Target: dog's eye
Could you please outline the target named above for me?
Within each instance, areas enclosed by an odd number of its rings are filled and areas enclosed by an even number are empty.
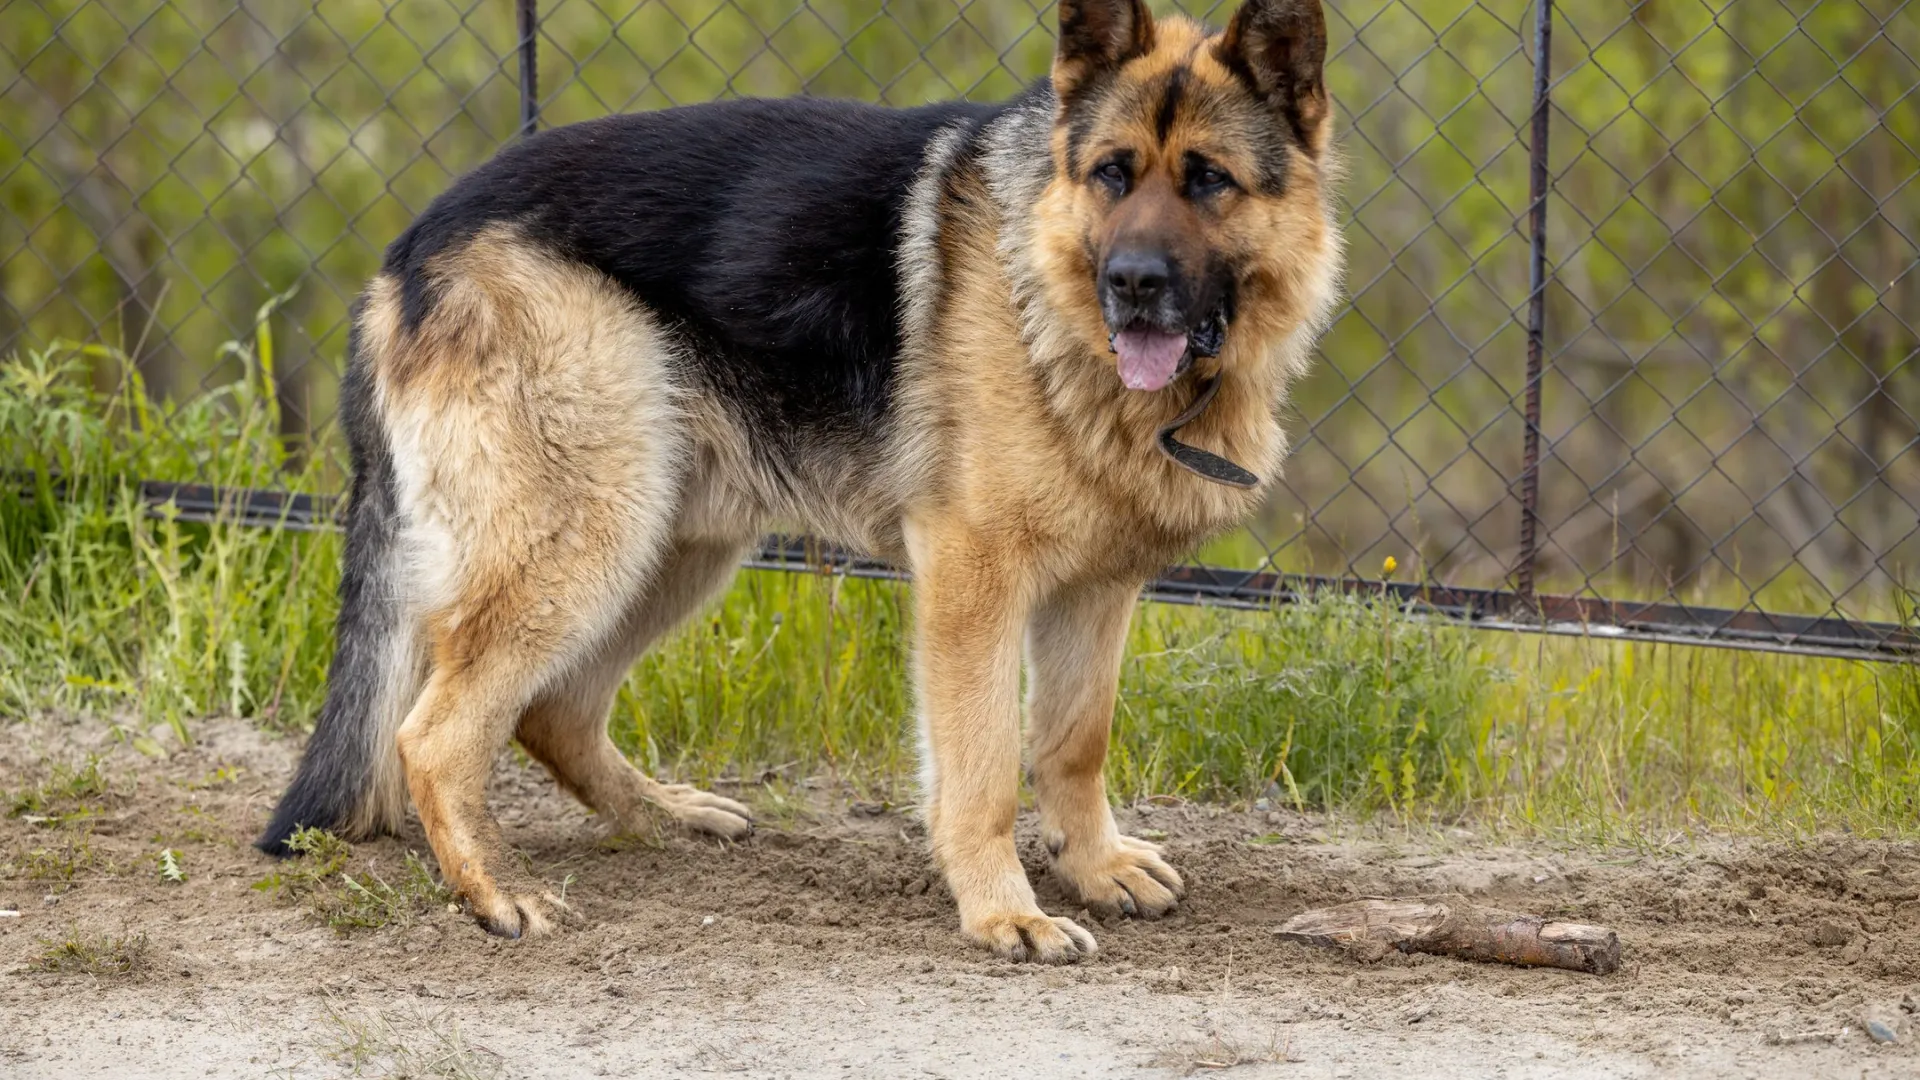
[[[1189,169],[1188,182],[1190,192],[1196,196],[1205,196],[1215,194],[1232,186],[1234,182],[1230,174],[1219,168],[1209,165],[1197,165]]]
[[[1123,165],[1114,161],[1109,161],[1097,167],[1094,171],[1094,178],[1117,192],[1124,192],[1128,182],[1127,172]]]

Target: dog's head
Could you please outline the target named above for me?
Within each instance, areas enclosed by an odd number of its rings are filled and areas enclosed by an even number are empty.
[[[1038,237],[1049,296],[1097,351],[1112,350],[1124,385],[1149,392],[1167,385],[1197,357],[1261,355],[1265,344],[1311,315],[1302,302],[1328,274],[1330,106],[1322,75],[1327,36],[1319,0],[1246,0],[1224,32],[1210,32],[1183,18],[1155,23],[1142,0],[1060,0],[1060,40],[1051,75],[1058,103],[1052,142],[1055,176],[1038,209]],[[1250,349],[1228,349],[1229,342],[1244,336]]]

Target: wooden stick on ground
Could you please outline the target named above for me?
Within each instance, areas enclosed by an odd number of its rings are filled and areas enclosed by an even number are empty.
[[[1328,908],[1310,910],[1293,917],[1276,932],[1282,938],[1316,946],[1394,948],[1402,952],[1424,952],[1470,960],[1557,968],[1609,975],[1619,967],[1620,945],[1616,933],[1603,927],[1567,922],[1552,922],[1533,916],[1519,916],[1460,903],[1431,903],[1385,900],[1363,900]]]

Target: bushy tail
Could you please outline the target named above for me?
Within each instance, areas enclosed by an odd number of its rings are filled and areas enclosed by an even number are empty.
[[[335,643],[324,704],[295,776],[256,846],[271,855],[288,856],[287,840],[298,827],[324,828],[352,839],[398,829],[406,808],[406,791],[398,757],[396,732],[422,686],[422,665],[412,620],[401,599],[396,535],[399,528],[390,448],[372,401],[365,363],[351,344],[349,370],[342,386],[341,412],[349,439],[354,469]]]

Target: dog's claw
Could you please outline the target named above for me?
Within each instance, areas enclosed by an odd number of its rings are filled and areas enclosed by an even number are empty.
[[[993,915],[976,921],[964,928],[967,937],[999,957],[1016,962],[1033,962],[1049,964],[1073,963],[1096,954],[1099,949],[1092,935],[1070,920],[1035,911],[1031,913]]]
[[[1164,859],[1158,845],[1121,835],[1111,847],[1090,855],[1068,848],[1075,855],[1054,861],[1054,874],[1095,914],[1104,918],[1122,915],[1155,920],[1177,905],[1186,888],[1178,873]]]
[[[753,834],[752,810],[737,801],[683,784],[660,785],[649,798],[686,829],[740,842]]]
[[[466,897],[467,907],[480,927],[489,934],[511,940],[548,935],[577,917],[572,909],[551,892],[530,884],[517,890],[495,888],[477,896],[471,891]]]

